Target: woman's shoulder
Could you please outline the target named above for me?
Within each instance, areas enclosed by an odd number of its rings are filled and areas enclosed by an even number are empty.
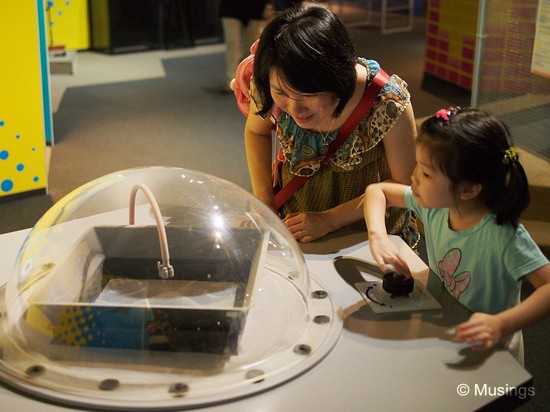
[[[390,79],[382,89],[381,94],[398,97],[402,101],[407,104],[410,98],[407,83],[400,77],[396,74],[388,73],[390,75]],[[367,80],[369,84],[379,71],[381,67],[378,61],[361,57],[357,57],[357,62],[362,65],[367,69]]]
[[[367,69],[367,80],[369,84],[376,75],[381,67],[379,63],[375,60],[368,59],[361,57],[357,57],[357,63],[358,63],[363,66]]]

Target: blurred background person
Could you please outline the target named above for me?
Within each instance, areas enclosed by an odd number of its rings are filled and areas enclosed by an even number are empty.
[[[235,76],[236,69],[240,61],[250,53],[250,47],[259,36],[267,19],[269,19],[272,11],[272,0],[221,0],[219,14],[221,18],[224,40],[226,46],[225,57],[225,84],[218,90],[223,93],[233,93],[229,86],[230,82]]]
[[[272,0],[272,2],[271,2],[275,12],[279,12],[283,11],[288,8],[301,4],[304,0]]]

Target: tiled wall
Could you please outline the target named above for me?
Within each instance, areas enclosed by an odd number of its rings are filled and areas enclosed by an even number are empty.
[[[427,7],[426,47],[425,66],[425,72],[466,89],[470,90],[472,85],[477,25],[478,6],[479,0],[428,0]]]
[[[550,81],[540,76],[533,75],[531,64],[532,60],[536,25],[538,0],[493,0],[488,2],[484,45],[481,62],[481,82],[482,92],[491,92],[506,93],[512,95],[527,93],[550,93]]]

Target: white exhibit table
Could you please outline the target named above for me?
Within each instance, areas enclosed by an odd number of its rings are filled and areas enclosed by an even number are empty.
[[[328,411],[399,410],[421,411],[435,410],[471,411],[490,405],[497,405],[502,411],[509,405],[527,400],[533,377],[505,350],[500,348],[483,352],[474,352],[464,344],[454,340],[448,329],[468,318],[469,312],[451,298],[436,276],[431,274],[417,278],[442,307],[438,309],[384,313],[375,313],[354,285],[365,280],[368,270],[364,262],[371,257],[364,234],[348,233],[344,235],[302,246],[311,276],[327,290],[343,323],[343,331],[335,346],[324,359],[304,374],[268,391],[222,404],[199,408],[201,412],[220,411]],[[45,412],[71,409],[22,394],[0,383],[0,403],[2,410],[19,411],[39,410]],[[0,286],[7,282],[18,253],[29,231],[24,230],[0,235]],[[413,259],[417,257],[408,249]],[[507,391],[511,396],[501,396]]]

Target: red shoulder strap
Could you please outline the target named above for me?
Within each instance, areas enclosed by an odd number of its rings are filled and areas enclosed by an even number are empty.
[[[353,112],[344,124],[340,128],[337,138],[330,144],[329,149],[326,155],[321,161],[321,167],[330,158],[341,145],[351,134],[359,124],[368,111],[369,111],[383,86],[386,84],[390,77],[381,67],[377,74],[374,78],[371,84],[366,90],[361,100]],[[310,176],[294,176],[275,196],[275,203],[277,210],[304,184]]]

